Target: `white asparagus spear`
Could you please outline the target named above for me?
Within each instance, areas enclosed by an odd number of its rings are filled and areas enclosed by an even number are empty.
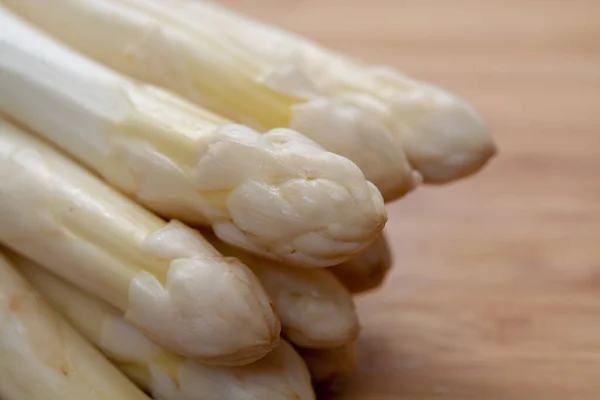
[[[111,364],[90,344],[85,340],[55,312],[14,268],[4,256],[0,253],[0,397],[4,400],[148,400],[150,399]]]
[[[252,272],[237,259],[223,257],[196,231],[176,221],[167,223],[120,194],[75,163],[34,137],[0,119],[0,242],[28,257],[121,310],[127,320],[146,332],[150,337],[176,353],[199,358],[202,362],[232,365],[251,362],[263,356],[277,345],[280,325],[272,310],[267,296]]]
[[[309,348],[327,348],[339,346],[354,341],[359,333],[359,323],[351,293],[326,269],[309,269],[291,268],[273,261],[261,259],[226,244],[207,231],[201,231],[206,239],[220,252],[224,255],[238,258],[253,271],[270,297],[282,326],[282,335],[296,345]]]
[[[368,180],[374,183],[388,199],[397,197],[411,190],[420,183],[421,178],[409,165],[400,144],[388,131],[380,117],[364,106],[374,102],[364,96],[324,96],[309,78],[295,71],[295,64],[279,65],[253,51],[257,43],[248,46],[229,39],[202,10],[189,20],[176,10],[189,8],[187,4],[157,1],[88,0],[2,0],[6,5],[78,50],[115,69],[130,76],[165,87],[222,115],[257,128],[266,130],[281,127],[296,129],[317,142],[326,149],[349,158],[361,168]],[[239,26],[231,25],[231,34],[241,33]]]
[[[140,84],[86,58],[26,23],[0,6],[0,109],[57,144],[118,188],[160,215],[189,222],[211,225],[222,240],[252,252],[286,262],[312,267],[334,265],[353,257],[376,239],[387,218],[382,198],[375,186],[366,180],[358,167],[346,158],[327,152],[314,142],[291,130],[277,129],[262,135],[246,127],[232,124],[160,89]],[[54,7],[50,3],[37,3],[49,11]]]
[[[292,78],[300,75],[321,93],[334,98],[345,98],[371,116],[382,119],[387,133],[394,137],[404,151],[410,164],[421,174],[425,182],[435,184],[445,183],[472,175],[481,169],[496,154],[496,146],[484,122],[473,107],[454,95],[437,86],[411,78],[389,66],[370,65],[319,45],[297,35],[238,14],[211,1],[199,0],[127,0],[128,3],[154,3],[206,29],[219,29],[226,45],[253,55],[271,68],[270,75],[277,77],[281,75]]]
[[[240,367],[225,367],[207,366],[169,352],[148,340],[142,333],[123,319],[117,309],[100,300],[85,293],[32,262],[11,252],[9,256],[35,288],[45,295],[58,310],[110,359],[141,387],[155,397],[164,400],[314,400],[310,376],[304,362],[292,347],[283,340],[277,348],[257,362]]]
[[[356,343],[351,343],[346,345],[334,348],[324,349],[312,349],[296,348],[306,363],[311,375],[312,380],[316,386],[330,386],[347,377],[357,369],[358,363],[356,347]]]
[[[363,293],[374,289],[378,287],[383,283],[389,272],[393,263],[393,259],[391,249],[385,236],[382,234],[374,243],[356,258],[329,269],[344,285],[351,292],[355,294]]]

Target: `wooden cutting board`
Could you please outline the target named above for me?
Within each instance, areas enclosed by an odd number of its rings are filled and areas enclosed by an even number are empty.
[[[600,399],[600,0],[223,0],[227,5],[372,62],[391,64],[416,77],[445,86],[474,104],[485,117],[498,141],[501,153],[479,176],[450,186],[422,189],[389,207],[390,219],[387,230],[395,251],[395,269],[382,290],[357,299],[364,328],[359,343],[360,369],[333,399],[587,400]]]

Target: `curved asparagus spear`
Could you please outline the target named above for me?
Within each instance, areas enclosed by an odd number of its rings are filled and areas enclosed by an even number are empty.
[[[228,38],[208,15],[194,10],[186,4],[165,1],[81,0],[48,0],[43,4],[36,0],[2,0],[6,5],[80,51],[125,74],[167,88],[230,119],[265,130],[282,127],[298,130],[328,150],[351,159],[360,167],[368,179],[378,187],[387,199],[395,198],[411,190],[420,183],[421,178],[409,165],[401,145],[388,130],[380,116],[369,107],[380,107],[376,101],[364,96],[329,96],[291,63],[275,63],[254,51],[259,42],[248,47],[243,38]],[[244,34],[237,25],[231,25],[231,34]],[[188,9],[196,15],[187,19],[183,12]]]
[[[4,256],[0,254],[0,397],[4,400],[149,400],[137,387],[124,376],[47,305],[8,261]]]
[[[346,158],[327,152],[314,142],[291,130],[276,129],[262,135],[246,127],[232,124],[160,89],[139,84],[80,55],[29,25],[0,6],[0,109],[54,142],[120,189],[160,215],[188,222],[211,225],[221,239],[246,250],[285,262],[308,266],[331,266],[351,258],[375,240],[387,220],[383,199],[375,186],[366,180],[358,167]],[[43,7],[50,11],[52,4]]]
[[[384,234],[382,234],[374,243],[356,258],[329,269],[344,285],[351,292],[355,294],[362,293],[379,287],[383,282],[392,266],[393,260],[390,247]]]
[[[60,279],[29,260],[10,254],[11,258],[36,289],[45,295],[66,317],[76,327],[110,359],[141,387],[155,397],[164,400],[310,400],[314,399],[310,377],[303,361],[291,346],[283,340],[277,348],[257,362],[241,367],[224,367],[206,366],[169,352],[148,340],[140,331],[126,322],[115,308],[98,299],[86,294],[72,285]]]
[[[176,221],[167,223],[121,195],[79,166],[36,138],[0,120],[0,242],[28,257],[121,310],[127,320],[146,332],[150,337],[176,353],[199,358],[205,362],[231,365],[251,362],[263,356],[277,345],[280,326],[271,309],[268,297],[250,270],[236,259],[223,257],[196,231]]]
[[[346,377],[356,370],[357,364],[356,344],[352,343],[340,347],[325,349],[312,349],[296,348],[306,363],[311,375],[312,381],[319,386],[326,386],[333,385],[338,381]]]
[[[339,346],[355,340],[359,332],[359,323],[352,297],[346,288],[326,269],[309,269],[291,268],[272,261],[262,259],[234,248],[219,240],[209,232],[202,231],[203,235],[218,251],[227,256],[236,257],[249,267],[258,278],[273,303],[278,317],[281,322],[283,336],[296,345],[309,348],[327,348]]]

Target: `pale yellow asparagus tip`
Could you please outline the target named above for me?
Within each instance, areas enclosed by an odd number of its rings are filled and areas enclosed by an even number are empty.
[[[309,269],[291,268],[276,262],[262,259],[234,248],[219,240],[208,231],[202,230],[204,236],[224,255],[238,258],[253,271],[270,297],[282,326],[282,334],[295,345],[311,348],[335,347],[354,341],[359,333],[359,323],[352,297],[348,290],[326,269]]]
[[[310,372],[314,384],[320,386],[330,386],[335,384],[339,381],[345,379],[357,369],[358,361],[357,357],[356,344],[352,343],[340,347],[325,349],[314,349],[296,348],[306,363]]]
[[[467,177],[477,172],[496,155],[497,149],[493,139],[483,120],[473,107],[461,99],[436,86],[421,82],[414,81],[392,70],[384,68],[372,68],[369,73],[374,81],[381,80],[383,86],[395,86],[397,92],[388,99],[390,110],[389,126],[398,134],[411,165],[422,174],[425,183],[441,184]]]
[[[359,168],[347,158],[326,151],[315,142],[290,129],[274,129],[263,135],[247,127],[232,124],[160,89],[139,84],[81,55],[30,25],[3,8],[0,13],[0,109],[58,145],[120,189],[161,215],[189,222],[211,225],[221,239],[249,251],[284,262],[315,267],[335,265],[356,255],[377,238],[387,219],[382,197],[374,185],[366,180]],[[111,13],[105,32],[95,31],[96,40],[119,31],[121,18]],[[69,2],[44,2],[44,9],[52,15]],[[79,36],[75,26],[64,20],[61,24],[71,26],[70,35]],[[67,9],[61,18],[75,17],[75,10]],[[125,35],[109,45],[113,46],[128,40]]]
[[[362,293],[372,290],[380,286],[384,281],[388,275],[393,263],[393,259],[391,249],[384,234],[366,250],[354,259],[330,268],[330,270],[343,284],[351,292],[355,294]]]
[[[4,256],[0,253],[0,397],[4,400],[148,400],[150,399],[123,375],[49,307],[14,268]]]
[[[0,225],[0,242],[34,260],[59,275],[119,308],[127,320],[143,330],[151,337],[174,352],[198,358],[206,362],[231,365],[247,363],[262,357],[277,345],[280,329],[279,323],[271,308],[268,297],[251,271],[236,259],[223,257],[196,231],[176,221],[167,223],[120,194],[78,165],[35,137],[0,120]]]
[[[10,257],[32,284],[52,302],[67,318],[77,328],[134,381],[153,396],[165,400],[314,400],[309,372],[302,359],[284,339],[277,348],[256,363],[230,368],[203,365],[192,360],[171,353],[148,340],[142,333],[123,319],[117,309],[98,299],[87,294],[28,260],[10,252]]]

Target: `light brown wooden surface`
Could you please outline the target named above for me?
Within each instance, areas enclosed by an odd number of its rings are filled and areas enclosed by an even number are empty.
[[[438,83],[471,101],[486,118],[499,144],[500,155],[478,176],[451,186],[421,190],[390,206],[389,232],[396,256],[395,270],[382,290],[359,299],[358,303],[364,329],[360,340],[360,370],[336,399],[472,399],[583,400],[600,399],[600,1],[590,0],[495,0],[223,0],[236,9],[300,33],[372,62],[391,64],[419,78]]]

